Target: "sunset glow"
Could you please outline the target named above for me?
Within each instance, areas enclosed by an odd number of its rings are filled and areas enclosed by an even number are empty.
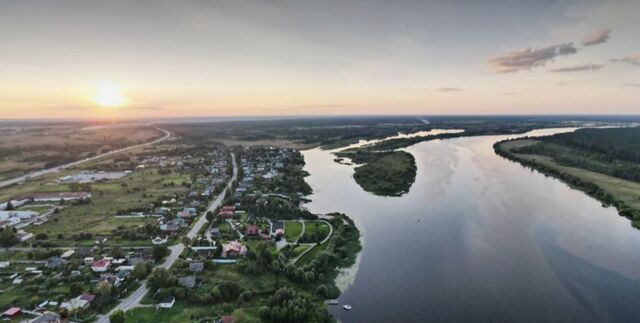
[[[110,83],[106,83],[98,87],[94,96],[93,101],[102,107],[113,108],[122,107],[126,101],[122,94],[119,86],[115,84]]]

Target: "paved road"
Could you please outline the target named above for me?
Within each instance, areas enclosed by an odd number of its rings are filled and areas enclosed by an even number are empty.
[[[199,218],[191,229],[185,236],[192,239],[198,235],[198,233],[203,226],[209,222],[206,219],[206,212],[214,210],[222,204],[226,192],[231,189],[232,183],[236,180],[238,170],[236,162],[235,155],[231,154],[233,166],[233,176],[225,188],[214,201],[212,201],[206,211]],[[98,323],[109,323],[109,316],[118,310],[128,311],[133,308],[141,306],[140,302],[148,291],[146,281],[144,281],[139,288],[128,297],[124,299],[106,315],[99,316],[97,320]],[[168,269],[175,263],[179,256],[185,250],[185,245],[181,242],[168,248],[172,251],[170,254],[159,267]]]
[[[95,156],[70,163],[62,165],[47,169],[37,171],[33,172],[14,178],[5,180],[0,182],[0,188],[1,188],[24,181],[28,179],[41,176],[47,174],[58,172],[65,169],[87,162],[95,160],[111,155],[134,149],[142,147],[159,143],[166,140],[171,137],[171,133],[163,129],[158,127],[153,127],[156,129],[166,134],[162,137],[149,142],[135,145],[115,150]]]

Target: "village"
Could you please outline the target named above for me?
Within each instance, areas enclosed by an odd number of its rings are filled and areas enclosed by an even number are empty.
[[[337,222],[340,227],[349,223],[342,218],[319,218],[305,210],[303,204],[310,189],[304,181],[303,160],[298,151],[267,147],[234,147],[215,146],[206,151],[197,151],[187,147],[160,145],[156,148],[115,157],[11,188],[17,192],[0,205],[0,239],[4,250],[0,255],[0,304],[3,308],[2,317],[11,321],[44,322],[72,321],[76,322],[117,321],[119,316],[132,315],[136,320],[172,310],[174,306],[199,308],[205,304],[234,301],[241,303],[258,302],[266,290],[271,291],[280,284],[273,281],[271,263],[276,262],[292,284],[308,283],[310,279],[300,279],[301,267],[309,265],[319,253],[327,248]],[[227,306],[207,311],[206,316],[227,322],[233,320],[235,312]],[[85,223],[72,232],[76,215],[81,222],[91,218],[90,227]],[[126,196],[131,202],[98,207]],[[253,285],[255,275],[268,275],[263,284]]]

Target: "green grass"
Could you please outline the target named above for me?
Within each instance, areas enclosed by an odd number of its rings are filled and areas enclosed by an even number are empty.
[[[285,221],[285,236],[288,241],[294,241],[299,237],[302,232],[302,224],[297,221]]]
[[[328,245],[328,241],[327,243],[316,245],[313,249],[308,252],[297,261],[296,265],[300,266],[304,266],[310,262],[315,258],[318,253],[326,249]]]
[[[309,235],[318,234],[319,239],[317,240],[322,241],[329,234],[330,230],[329,226],[327,223],[318,221],[307,221],[305,224],[305,235]]]

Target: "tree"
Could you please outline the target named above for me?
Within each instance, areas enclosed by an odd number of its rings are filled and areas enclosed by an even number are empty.
[[[171,287],[175,285],[176,281],[175,277],[168,272],[165,268],[156,268],[150,276],[148,280],[149,287],[153,290],[157,290],[161,288]]]
[[[148,274],[147,267],[145,263],[141,262],[142,263],[139,263],[134,266],[133,273],[134,277],[139,280],[142,280],[146,278]]]
[[[15,208],[11,202],[12,201],[8,201],[5,208],[6,211],[11,211],[15,209]]]
[[[162,245],[155,245],[152,250],[152,255],[155,261],[158,262],[162,260],[165,257],[170,254],[170,251],[166,246]]]
[[[111,253],[112,257],[117,258],[125,258],[126,255],[124,251],[121,247],[118,246],[114,248]]]
[[[16,234],[12,228],[7,227],[7,228],[2,229],[0,233],[0,245],[4,247],[10,247],[18,243],[19,239],[17,238]]]
[[[83,287],[82,289],[82,284],[77,282],[74,282],[70,284],[69,289],[71,296],[76,296],[82,293]]]
[[[109,318],[111,323],[124,323],[125,321],[125,313],[121,310],[116,310]]]
[[[111,301],[112,291],[112,287],[110,283],[106,281],[103,281],[99,284],[97,292],[100,302],[101,305],[105,305],[109,303]]]
[[[212,211],[207,211],[206,215],[204,216],[206,216],[206,220],[210,222],[213,221],[214,217],[214,215]]]

